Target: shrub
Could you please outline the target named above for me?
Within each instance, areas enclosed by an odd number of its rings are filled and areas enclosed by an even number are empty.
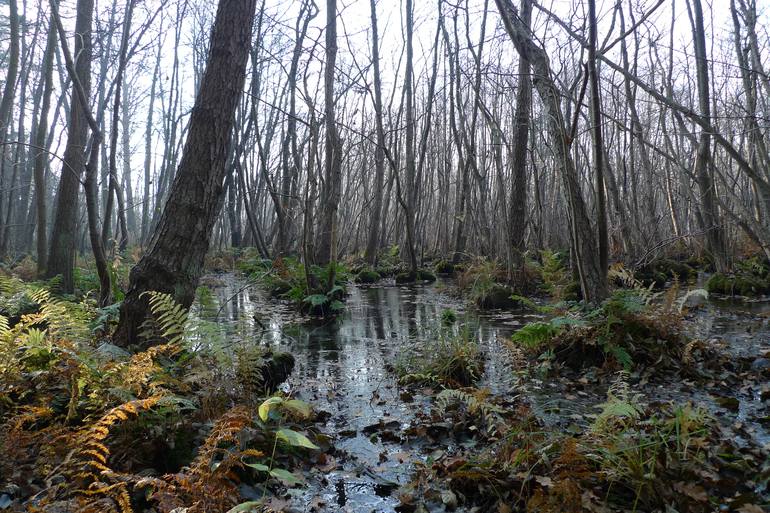
[[[671,305],[653,306],[648,303],[650,296],[643,290],[619,290],[614,293],[597,308],[588,312],[573,310],[569,316],[556,317],[546,322],[540,321],[526,325],[512,336],[512,341],[537,352],[551,351],[557,362],[576,368],[594,365],[616,367],[629,369],[638,364],[656,364],[660,366],[677,366],[682,359],[688,340],[682,333],[680,312]]]
[[[298,259],[291,257],[277,258],[272,264],[272,267],[262,275],[261,279],[273,296],[289,300],[295,303],[300,310],[316,316],[335,316],[344,309],[344,300],[346,293],[346,285],[349,278],[349,273],[346,267],[341,263],[325,266],[311,265],[308,270]],[[328,289],[330,274],[334,272],[334,283]]]
[[[364,269],[359,271],[355,278],[355,282],[361,284],[371,284],[378,281],[382,278],[379,273],[373,270],[369,269]]]
[[[457,320],[457,316],[456,312],[450,309],[444,309],[441,314],[441,320],[442,324],[447,325],[454,324]]]
[[[455,265],[449,261],[445,260],[440,260],[435,264],[434,269],[436,274],[441,275],[450,275],[454,274],[455,270]]]

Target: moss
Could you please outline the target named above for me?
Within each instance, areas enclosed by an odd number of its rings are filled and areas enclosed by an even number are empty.
[[[565,301],[579,301],[583,299],[581,286],[579,282],[575,280],[573,280],[566,285],[564,289],[563,296]]]
[[[281,297],[285,295],[292,290],[292,285],[288,281],[280,279],[275,279],[271,285],[270,294],[273,297]]]
[[[662,258],[654,261],[638,270],[635,274],[635,278],[640,281],[644,286],[648,286],[652,285],[656,288],[663,288],[668,281],[676,279],[682,282],[685,282],[698,275],[696,270],[685,262],[681,262],[671,259]]]
[[[512,308],[518,306],[519,302],[512,298],[514,292],[512,288],[501,284],[494,284],[487,290],[485,294],[477,299],[477,305],[483,309],[495,309]]]
[[[436,280],[436,276],[432,273],[426,270],[419,270],[415,273],[410,271],[404,271],[399,273],[395,275],[395,280],[397,284],[403,284],[414,283],[418,281],[427,282],[433,282]]]
[[[381,275],[377,272],[373,270],[369,269],[364,269],[359,272],[355,278],[355,283],[365,284],[369,284],[377,282],[381,279]]]
[[[736,275],[728,275],[721,273],[716,273],[711,276],[706,284],[706,289],[710,293],[729,295],[737,295],[751,297],[766,294],[770,292],[770,281],[744,272]]]
[[[735,277],[734,288],[736,293],[742,296],[755,296],[764,294],[768,288],[767,282],[758,277],[747,275]]]
[[[419,270],[417,274],[418,279],[422,281],[430,282],[431,283],[436,281],[436,275],[435,275],[431,272],[427,270]]]
[[[414,273],[407,271],[397,273],[395,276],[395,282],[398,284],[403,284],[414,283],[416,280],[416,276]]]
[[[455,265],[450,262],[446,260],[439,260],[434,267],[436,274],[441,275],[450,275],[454,274],[455,270]]]
[[[708,280],[706,284],[706,289],[709,293],[726,294],[732,294],[733,281],[723,273],[714,273]]]

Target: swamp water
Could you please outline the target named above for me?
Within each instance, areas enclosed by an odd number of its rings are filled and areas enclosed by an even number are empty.
[[[263,291],[233,274],[208,277],[204,282],[211,294],[208,308],[194,307],[193,313],[218,324],[227,337],[253,341],[275,350],[293,353],[296,361],[294,371],[282,389],[309,403],[329,417],[322,429],[335,448],[334,459],[306,474],[307,486],[289,490],[289,496],[280,498],[296,511],[391,512],[398,503],[397,487],[409,481],[414,464],[450,454],[461,444],[473,444],[473,440],[461,442],[448,435],[441,446],[407,434],[419,415],[429,412],[434,389],[404,394],[392,369],[401,354],[434,336],[445,308],[457,311],[459,322],[467,322],[485,357],[485,374],[477,386],[500,396],[524,396],[530,401],[533,411],[552,429],[572,430],[588,424],[597,412],[595,405],[603,402],[612,377],[577,382],[561,378],[522,378],[515,371],[506,341],[517,328],[539,317],[525,312],[499,312],[481,315],[465,308],[464,302],[447,294],[448,282],[402,287],[393,286],[349,287],[345,313],[336,323],[323,325],[297,319],[290,306],[268,298]],[[748,442],[770,446],[767,426],[758,420],[770,413],[761,393],[762,383],[747,383],[733,394],[729,403],[686,382],[647,383],[643,379],[638,388],[646,400],[688,402],[708,408],[720,421]],[[759,355],[770,347],[770,303],[744,303],[709,301],[688,318],[688,328],[698,339],[718,338],[727,350],[742,356]]]

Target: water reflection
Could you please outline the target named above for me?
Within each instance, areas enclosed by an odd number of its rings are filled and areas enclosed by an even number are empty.
[[[464,310],[461,302],[441,292],[441,286],[350,288],[344,316],[335,323],[325,324],[303,323],[286,324],[291,317],[291,309],[265,296],[257,287],[247,287],[235,276],[225,275],[210,287],[216,308],[195,307],[195,313],[202,318],[216,321],[225,336],[246,343],[258,343],[292,353],[296,361],[295,370],[285,386],[292,392],[313,404],[316,409],[329,411],[328,432],[350,432],[351,436],[335,441],[336,450],[347,453],[343,466],[327,476],[328,485],[309,489],[305,498],[322,496],[328,506],[344,503],[347,511],[391,510],[398,503],[396,498],[380,493],[384,480],[402,483],[408,479],[409,467],[387,456],[406,450],[403,445],[371,438],[362,432],[365,428],[383,420],[396,420],[402,429],[408,427],[417,411],[430,407],[424,398],[411,405],[401,402],[394,374],[389,369],[403,352],[435,336],[444,309]],[[507,392],[512,374],[502,358],[502,342],[513,330],[510,316],[505,319],[474,317],[470,328],[488,356],[483,384],[498,393]],[[515,324],[525,321],[517,318]]]

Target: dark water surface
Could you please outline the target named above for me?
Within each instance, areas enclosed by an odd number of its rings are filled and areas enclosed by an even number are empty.
[[[297,322],[291,307],[266,297],[264,292],[231,274],[207,279],[213,305],[197,310],[201,318],[215,319],[229,337],[253,340],[275,349],[293,353],[297,367],[285,386],[286,391],[312,404],[314,408],[330,415],[324,429],[338,452],[327,468],[308,477],[308,487],[291,491],[290,504],[299,511],[310,511],[313,506],[322,511],[392,511],[398,503],[396,485],[407,483],[414,463],[435,456],[435,447],[425,447],[422,440],[410,438],[406,433],[418,414],[429,410],[429,390],[406,397],[398,387],[392,367],[403,352],[435,336],[442,312],[447,308],[458,312],[480,344],[485,357],[485,374],[479,385],[501,395],[525,395],[546,425],[566,430],[573,423],[585,425],[596,412],[594,405],[604,401],[608,383],[571,385],[557,379],[523,381],[514,370],[504,341],[520,326],[538,317],[524,312],[502,312],[484,315],[465,310],[464,303],[447,293],[448,283],[406,287],[386,286],[362,287],[350,286],[345,315],[334,324],[320,325],[309,322]],[[742,303],[710,301],[689,317],[688,326],[695,337],[720,339],[728,350],[742,356],[758,355],[770,348],[770,303]],[[721,409],[710,394],[682,383],[675,387],[670,384],[644,385],[640,390],[647,398],[704,404],[724,422],[746,424],[741,428],[746,438],[761,444],[770,443],[767,430],[756,421],[760,415],[768,415],[767,406],[760,399],[759,384],[747,383],[745,390],[735,391],[741,405],[737,411]],[[448,440],[444,450],[451,454],[455,442]]]

